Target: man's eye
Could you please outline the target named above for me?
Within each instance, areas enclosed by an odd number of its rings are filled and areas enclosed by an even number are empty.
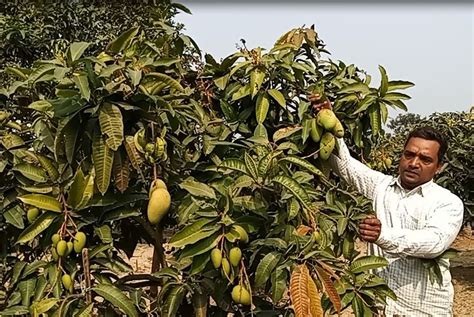
[[[404,154],[405,158],[409,159],[414,157],[414,154],[413,153],[405,152]]]

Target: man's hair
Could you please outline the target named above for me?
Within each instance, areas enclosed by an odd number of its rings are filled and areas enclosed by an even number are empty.
[[[438,155],[438,163],[441,163],[443,160],[448,148],[448,143],[446,139],[440,131],[429,126],[420,127],[416,128],[410,132],[406,140],[404,147],[407,145],[410,139],[415,137],[420,138],[427,140],[432,140],[438,142],[439,146]]]

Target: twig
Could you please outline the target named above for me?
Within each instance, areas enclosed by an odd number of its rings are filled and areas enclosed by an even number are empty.
[[[89,304],[92,302],[92,299],[90,291],[91,285],[91,276],[90,271],[88,250],[87,248],[83,248],[82,253],[83,266],[85,279],[86,299],[86,303]]]

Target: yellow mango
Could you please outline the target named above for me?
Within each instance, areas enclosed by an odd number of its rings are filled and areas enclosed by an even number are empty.
[[[235,247],[231,249],[229,253],[229,260],[231,264],[235,267],[238,266],[242,257],[242,253],[240,248],[236,247]]]
[[[167,186],[163,180],[160,179],[156,179],[151,183],[149,191],[149,196],[150,198],[154,190],[161,188],[167,190]]]
[[[64,240],[60,240],[57,245],[56,248],[57,254],[60,256],[65,256],[67,252],[67,242]]]
[[[337,122],[337,118],[332,110],[328,109],[321,109],[317,114],[316,118],[318,125],[322,126],[324,129],[329,131],[333,129]]]
[[[233,287],[231,294],[231,296],[234,302],[245,305],[250,305],[251,303],[251,296],[248,290],[244,287],[240,285],[237,285]]]
[[[315,118],[311,119],[311,126],[310,135],[313,141],[315,142],[319,142],[323,133],[323,131],[322,127],[318,125]]]
[[[29,208],[27,212],[27,218],[30,223],[34,221],[38,216],[40,212],[38,208],[32,207],[34,208]]]
[[[73,251],[74,247],[74,246],[73,242],[69,241],[67,243],[67,250],[66,255],[68,255]]]
[[[230,279],[230,275],[231,267],[229,262],[226,257],[222,258],[222,272],[225,277],[229,277]]]
[[[324,160],[327,160],[334,149],[335,145],[335,139],[333,134],[329,132],[325,132],[322,137],[321,139],[320,146],[319,157]]]
[[[249,242],[249,238],[247,233],[244,228],[239,225],[233,225],[232,228],[233,229],[238,233],[240,237],[240,241],[245,242],[243,243],[247,243]]]
[[[213,265],[216,269],[220,267],[222,263],[222,252],[217,248],[216,248],[211,251],[211,261]]]
[[[392,160],[390,158],[386,158],[384,161],[386,168],[390,168],[392,165]]]
[[[76,253],[80,254],[83,248],[85,247],[87,238],[85,234],[82,232],[78,231],[75,236],[74,239],[73,246]]]
[[[71,276],[68,274],[64,274],[62,277],[62,283],[65,289],[72,293],[73,290],[73,282]]]
[[[167,213],[171,205],[171,198],[169,193],[166,189],[160,188],[153,191],[148,203],[147,212],[148,219],[151,224],[158,224],[161,220]]]
[[[61,239],[60,235],[56,233],[57,234],[53,234],[51,238],[52,243],[54,247],[56,247],[58,243]]]

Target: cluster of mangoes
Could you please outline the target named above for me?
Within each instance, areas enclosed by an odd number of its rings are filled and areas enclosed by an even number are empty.
[[[83,248],[85,247],[87,239],[86,234],[80,231],[77,231],[72,241],[67,241],[63,239],[58,233],[54,234],[51,238],[52,244],[52,248],[51,248],[53,259],[57,260],[61,257],[65,257],[72,253],[73,249],[77,254],[81,254]]]
[[[321,109],[317,114],[315,118],[310,119],[311,121],[311,126],[310,135],[313,141],[320,144],[319,151],[319,157],[324,160],[327,160],[334,149],[336,141],[335,142],[335,137],[342,138],[344,135],[344,129],[342,124],[331,109]]]
[[[228,252],[227,257],[220,248],[216,248],[211,251],[210,257],[212,264],[215,269],[221,269],[221,274],[231,282],[234,278],[234,272],[237,272],[242,258],[242,250],[237,246],[233,246]],[[234,286],[231,293],[231,297],[235,303],[245,305],[251,305],[251,295],[247,288],[243,284],[241,279],[238,285]],[[248,235],[244,228],[238,225],[233,225],[231,230],[232,230],[238,233],[240,237],[240,241],[244,243],[248,243]]]
[[[382,151],[373,151],[370,156],[370,162],[366,163],[367,166],[373,169],[379,170],[380,171],[389,170],[391,167],[393,163],[392,159],[390,157],[386,152]]]
[[[146,136],[146,131],[144,127],[134,134],[134,144],[137,150],[144,155],[145,161],[151,164],[155,163],[159,160],[167,160],[167,155],[166,147],[167,145],[166,140],[162,137],[156,137],[154,141],[147,141]]]
[[[171,205],[171,197],[163,180],[159,179],[155,179],[152,183],[150,187],[149,194],[149,200],[147,210],[147,215],[148,219],[151,224],[158,224],[164,217],[167,213]]]

